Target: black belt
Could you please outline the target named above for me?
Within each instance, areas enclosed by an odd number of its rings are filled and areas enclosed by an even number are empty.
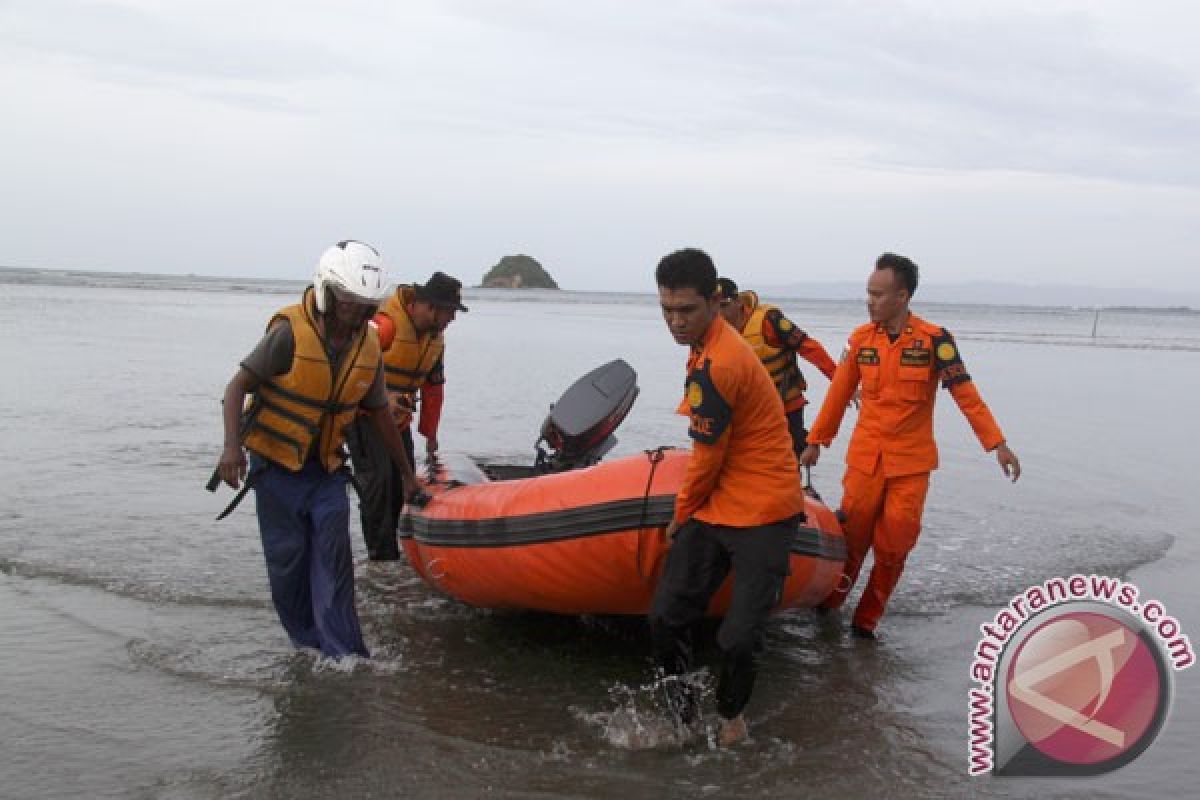
[[[246,477],[241,488],[223,511],[216,517],[216,521],[220,521],[232,513],[252,488],[265,469],[261,468],[251,468]],[[211,492],[215,492],[221,482],[221,479],[218,466],[213,472],[205,488]]]

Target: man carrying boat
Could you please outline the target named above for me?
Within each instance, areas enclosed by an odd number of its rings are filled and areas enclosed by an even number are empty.
[[[933,433],[933,412],[938,382],[951,393],[985,451],[994,452],[1002,471],[1014,481],[1020,477],[1020,464],[968,374],[951,333],[910,313],[909,304],[918,282],[918,266],[907,257],[886,253],[879,257],[867,284],[867,307],[871,321],[854,331],[810,433],[809,444],[799,460],[808,467],[818,462],[821,446],[828,447],[836,435],[848,402],[861,384],[861,410],[847,450],[841,509],[848,553],[841,582],[819,607],[823,612],[841,608],[853,586],[869,549],[874,550],[874,566],[852,619],[852,633],[863,638],[875,638],[875,630],[918,537],[931,471],[939,465]]]
[[[657,665],[667,677],[668,702],[684,724],[693,723],[696,712],[690,690],[675,678],[692,668],[692,627],[703,618],[711,598],[730,571],[734,571],[732,599],[716,636],[721,655],[716,689],[720,744],[731,745],[748,735],[743,712],[756,681],[756,659],[766,617],[779,598],[789,568],[789,550],[804,500],[780,393],[752,349],[721,315],[715,266],[708,254],[692,248],[670,253],[659,262],[656,277],[663,316],[676,342],[689,347],[685,396],[678,412],[690,418],[691,457],[666,535],[671,545],[649,616]]]
[[[327,249],[319,261],[314,280],[299,302],[273,314],[266,333],[227,385],[223,400],[224,446],[217,470],[218,477],[237,490],[242,479],[255,490],[257,514],[274,606],[294,646],[316,648],[331,659],[349,655],[368,656],[355,609],[353,562],[348,530],[349,509],[343,447],[344,433],[361,409],[378,430],[397,468],[414,480],[413,469],[388,412],[377,332],[367,324],[387,288],[382,261],[374,247],[349,239]],[[249,409],[243,414],[246,393],[254,394]],[[424,495],[415,491],[411,500],[423,503]]]
[[[468,311],[461,301],[459,280],[436,271],[424,285],[398,286],[382,305],[374,320],[382,340],[385,382],[396,428],[399,432],[410,461],[415,461],[414,441],[411,431],[411,419],[420,399],[419,432],[425,437],[427,454],[435,453],[439,447],[437,433],[443,401],[444,373],[444,331],[459,311]],[[347,435],[360,497],[360,515],[368,556],[372,560],[392,561],[399,558],[397,527],[406,487],[414,487],[395,466],[370,419],[360,418]]]
[[[837,366],[822,344],[794,324],[775,306],[760,302],[756,293],[748,290],[739,292],[737,284],[725,276],[717,280],[721,314],[747,341],[769,373],[783,401],[794,452],[798,459],[807,444],[807,431],[804,425],[804,408],[808,401],[804,394],[807,384],[798,364],[798,354],[815,366],[831,381]]]

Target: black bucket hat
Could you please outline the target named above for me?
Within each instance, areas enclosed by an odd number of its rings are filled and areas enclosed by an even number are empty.
[[[418,284],[414,286],[416,298],[439,308],[452,308],[466,313],[468,309],[461,301],[461,281],[437,270],[430,278],[424,286]]]
[[[737,300],[739,291],[737,284],[732,279],[725,277],[719,277],[717,283],[717,289],[716,294],[723,304]]]

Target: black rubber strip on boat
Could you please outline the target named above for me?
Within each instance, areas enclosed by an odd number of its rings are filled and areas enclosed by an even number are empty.
[[[645,501],[639,497],[556,511],[489,519],[432,519],[419,514],[406,513],[400,524],[400,536],[433,546],[470,548],[477,547],[512,547],[551,542],[646,528],[666,527],[674,514],[675,495],[660,495]],[[800,525],[790,548],[795,554],[833,560],[845,560],[845,544],[841,537],[828,535],[815,528]]]

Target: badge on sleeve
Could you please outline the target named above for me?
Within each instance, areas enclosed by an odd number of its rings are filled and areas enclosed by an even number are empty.
[[[718,440],[732,420],[732,408],[715,386],[710,372],[711,360],[705,360],[703,366],[692,371],[688,378],[686,397],[690,412],[689,436],[695,441],[704,444],[713,444]]]
[[[967,372],[952,335],[944,328],[939,335],[934,337],[933,344],[936,361],[936,367],[943,387],[948,388],[956,384],[972,380]]]

